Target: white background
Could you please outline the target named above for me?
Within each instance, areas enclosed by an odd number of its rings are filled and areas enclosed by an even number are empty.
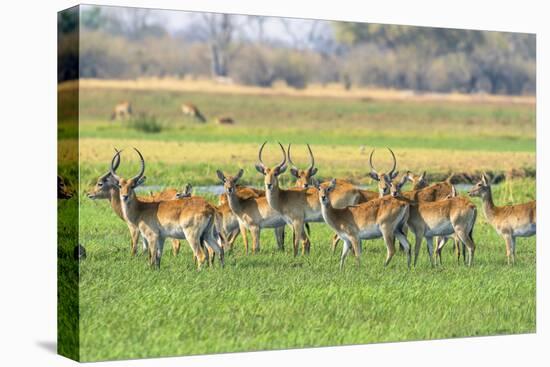
[[[56,326],[56,212],[56,12],[76,4],[71,1],[56,0],[31,2],[13,1],[2,3],[0,58],[0,196],[0,366],[67,366],[76,363],[55,354]],[[530,335],[491,337],[283,351],[156,359],[98,363],[102,366],[236,365],[240,366],[312,364],[321,365],[393,365],[456,366],[497,365],[501,366],[546,365],[550,362],[550,303],[548,299],[549,259],[548,211],[542,203],[548,203],[549,182],[544,159],[549,157],[547,144],[550,97],[548,92],[550,63],[549,55],[550,41],[548,13],[543,1],[420,1],[353,1],[341,0],[323,3],[292,0],[232,0],[96,1],[100,4],[144,6],[172,9],[197,10],[268,15],[496,30],[537,32],[537,98],[538,218],[537,253],[538,261],[537,284],[537,333]],[[476,308],[461,311],[475,314]]]

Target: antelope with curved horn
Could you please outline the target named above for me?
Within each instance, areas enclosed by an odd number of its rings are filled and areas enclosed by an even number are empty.
[[[117,152],[111,163],[110,172],[119,190],[122,212],[125,219],[138,228],[141,234],[147,241],[149,245],[150,263],[154,268],[160,268],[161,259],[164,243],[166,237],[181,239],[187,239],[200,268],[207,256],[201,249],[201,240],[205,241],[206,245],[219,255],[222,266],[224,265],[224,250],[218,246],[215,236],[216,209],[201,197],[194,197],[157,202],[140,202],[136,197],[135,188],[143,182],[145,163],[143,156],[135,147],[134,149],[139,156],[141,165],[139,173],[134,177],[127,179],[121,177],[116,174],[115,163],[119,158],[121,152]]]
[[[407,180],[406,174],[399,182],[392,181],[390,184],[390,192],[392,196],[398,196],[402,197],[410,203],[409,217],[406,225],[412,230],[415,235],[415,248],[414,267],[416,265],[422,240],[426,238],[430,261],[433,267],[433,238],[437,236],[444,237],[452,234],[456,234],[460,240],[468,249],[469,256],[468,265],[472,266],[475,249],[475,244],[472,236],[477,214],[476,206],[468,199],[460,196],[452,197],[449,195],[442,200],[436,201],[424,201],[419,199],[423,193],[432,194],[427,188],[407,193],[401,193],[401,189]]]
[[[480,181],[470,190],[469,195],[475,197],[481,197],[483,204],[484,213],[488,221],[493,227],[499,235],[503,237],[506,245],[506,253],[508,264],[515,264],[515,259],[516,237],[529,237],[536,234],[536,200],[525,203],[505,206],[497,206],[494,204],[491,187],[488,179],[484,173]]]
[[[375,149],[372,150],[369,157],[369,161],[370,169],[369,176],[373,179],[378,182],[377,187],[378,193],[368,190],[364,190],[356,188],[350,189],[361,195],[357,203],[362,203],[382,197],[389,194],[389,183],[399,174],[396,170],[397,164],[395,155],[391,149],[387,148],[391,154],[393,163],[391,170],[387,173],[383,172],[378,172],[375,168],[373,162],[373,157]],[[338,236],[334,236],[332,244],[332,251],[334,252],[339,242]],[[404,248],[400,242],[402,250]],[[347,189],[350,190],[349,185]]]
[[[391,155],[393,160],[393,164],[392,168],[388,173],[382,172],[378,172],[375,168],[373,164],[373,157],[375,149],[372,150],[369,157],[369,161],[370,169],[369,176],[373,179],[378,182],[378,188],[379,196],[381,197],[389,193],[388,188],[392,181],[397,177],[398,173],[399,172],[395,171],[397,164],[395,155],[391,149],[387,148]]]
[[[282,215],[270,207],[265,196],[260,196],[244,198],[238,193],[237,184],[244,172],[241,168],[236,176],[226,176],[222,171],[217,170],[217,175],[224,187],[228,206],[241,223],[250,231],[253,244],[252,249],[253,253],[260,251],[260,231],[264,228],[284,228],[285,223]],[[248,252],[248,242],[245,242],[246,252]],[[241,233],[246,236],[241,228]]]
[[[262,154],[266,141],[260,147],[258,155],[259,162],[255,166],[258,171],[264,175],[264,183],[266,191],[266,196],[268,204],[283,216],[285,222],[292,226],[294,236],[293,240],[294,254],[296,256],[298,252],[299,244],[300,239],[304,236],[304,223],[311,222],[323,222],[323,219],[318,198],[314,190],[300,189],[294,189],[284,190],[279,187],[278,176],[286,171],[287,165],[286,164],[287,160],[286,153],[281,143],[278,143],[283,155],[282,161],[274,167],[268,167],[263,163]],[[310,252],[309,240],[303,243],[302,250],[303,254]]]
[[[109,200],[114,213],[127,224],[130,232],[131,240],[131,255],[135,256],[137,249],[137,245],[139,238],[139,229],[125,220],[122,211],[118,187],[112,177],[112,176],[109,170],[108,172],[99,177],[95,185],[87,194],[88,198],[95,200]],[[144,201],[153,201],[170,200],[174,198],[174,189],[169,189],[151,196],[139,196],[137,200]],[[172,239],[172,252],[174,256],[179,253],[180,245],[180,241],[176,239]],[[143,240],[143,248],[145,252],[147,249],[147,243]],[[117,169],[120,163],[120,158],[115,163],[115,170]]]
[[[340,263],[341,269],[348,253],[352,248],[358,262],[362,251],[361,241],[383,237],[386,244],[387,254],[384,266],[388,265],[395,252],[394,242],[396,236],[408,255],[407,263],[410,268],[411,258],[410,247],[407,239],[402,230],[409,217],[409,203],[394,196],[386,196],[363,203],[341,209],[334,208],[331,203],[330,196],[336,186],[336,180],[333,179],[328,185],[315,184],[318,191],[318,199],[321,205],[324,220],[338,235],[344,242]]]

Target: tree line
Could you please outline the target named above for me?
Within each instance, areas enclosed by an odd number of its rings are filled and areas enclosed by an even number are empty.
[[[132,78],[148,76],[163,77],[224,77],[243,84],[269,87],[278,80],[296,88],[302,88],[311,83],[340,83],[347,89],[358,86],[406,89],[418,91],[508,94],[535,94],[536,75],[536,46],[535,35],[529,34],[346,22],[338,22],[205,13],[198,13],[188,16],[177,31],[169,30],[158,15],[146,9],[119,8],[115,11],[105,12],[103,7],[88,7],[80,13],[80,76],[88,78]],[[278,21],[278,35],[284,34],[285,38],[270,36],[268,24],[272,26]],[[59,44],[60,57],[67,57],[66,53],[75,53],[75,49]],[[60,32],[75,31],[70,25],[60,24]]]

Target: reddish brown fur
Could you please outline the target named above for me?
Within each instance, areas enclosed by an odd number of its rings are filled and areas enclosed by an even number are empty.
[[[410,248],[406,237],[402,232],[402,227],[409,217],[409,205],[408,201],[390,196],[379,198],[363,203],[341,209],[334,208],[331,203],[330,194],[337,184],[334,179],[328,186],[318,186],[318,196],[322,209],[323,216],[326,222],[345,242],[340,264],[342,268],[348,252],[352,247],[358,261],[361,251],[361,240],[383,237],[387,247],[387,254],[385,266],[390,262],[395,252],[394,241],[396,235],[408,254],[408,263],[410,267]]]
[[[125,101],[115,105],[115,106],[111,115],[111,120],[119,119],[124,120],[130,118],[132,114],[132,106],[130,102],[129,101]]]
[[[482,198],[485,216],[489,222],[497,232],[505,240],[506,248],[506,253],[508,264],[515,264],[515,245],[516,237],[528,237],[536,234],[536,200],[521,204],[502,206],[496,206],[493,201],[491,187],[489,181],[484,174],[481,180],[469,192],[470,196],[478,196]]]
[[[182,113],[185,115],[187,115],[197,119],[202,122],[206,122],[206,118],[204,116],[200,111],[197,106],[191,103],[183,103],[181,107]]]
[[[203,198],[196,197],[156,202],[142,202],[137,199],[134,188],[141,184],[145,167],[145,162],[140,152],[134,148],[140,157],[141,161],[140,173],[133,178],[127,179],[117,176],[113,164],[119,156],[120,152],[115,155],[111,164],[111,174],[119,188],[123,216],[130,223],[138,228],[142,236],[146,238],[149,245],[150,261],[152,266],[159,268],[165,238],[170,237],[182,239],[187,239],[198,262],[199,270],[207,255],[201,250],[201,240],[205,240],[206,245],[219,254],[222,267],[224,263],[224,250],[217,245],[215,238],[215,227],[218,221],[216,209]]]

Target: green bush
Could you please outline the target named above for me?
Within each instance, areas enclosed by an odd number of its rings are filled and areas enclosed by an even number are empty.
[[[129,126],[134,129],[146,133],[158,133],[162,131],[163,127],[161,123],[157,119],[154,115],[150,115],[142,113],[136,116],[131,118],[129,122]]]

